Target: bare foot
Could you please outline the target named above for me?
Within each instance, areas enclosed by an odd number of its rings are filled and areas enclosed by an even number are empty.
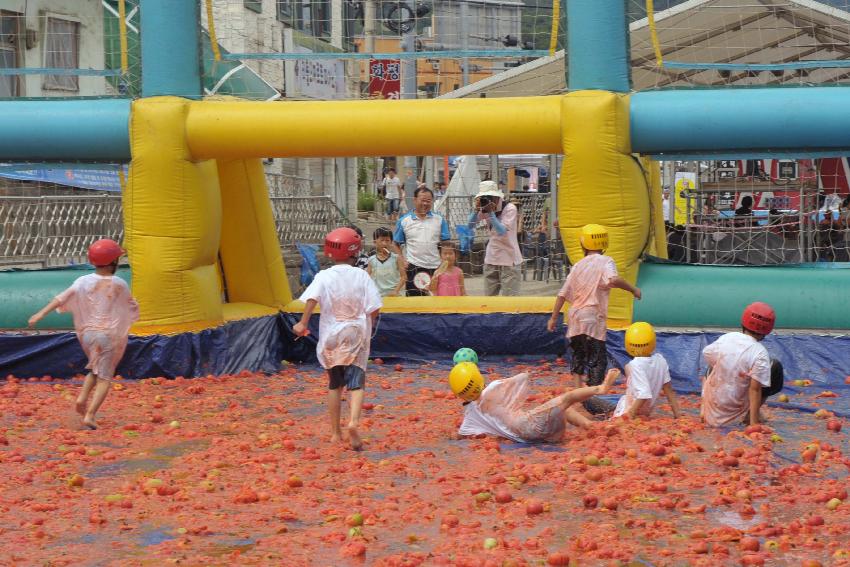
[[[75,409],[78,414],[82,416],[86,415],[85,414],[86,408],[86,401],[85,399],[77,398],[75,405]]]
[[[350,445],[353,450],[358,451],[362,449],[362,441],[356,428],[356,427],[349,426],[348,433]]]
[[[604,395],[608,393],[608,392],[620,375],[620,370],[613,368],[607,371],[604,381],[601,385],[597,386],[598,390],[598,394]]]
[[[334,433],[331,438],[330,441],[332,443],[337,443],[341,441],[341,435],[336,433]]]
[[[92,430],[96,430],[97,426],[94,420],[94,418],[87,416],[82,420],[82,422],[83,426],[87,428]]]

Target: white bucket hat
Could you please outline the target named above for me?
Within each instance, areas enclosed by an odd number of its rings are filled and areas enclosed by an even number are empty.
[[[486,180],[479,183],[479,189],[476,198],[484,196],[490,196],[499,198],[504,200],[504,196],[503,191],[499,190],[498,186],[496,182],[491,180]]]

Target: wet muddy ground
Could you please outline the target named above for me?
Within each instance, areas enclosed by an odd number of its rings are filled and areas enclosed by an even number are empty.
[[[292,366],[275,376],[253,375],[118,383],[103,406],[97,431],[80,430],[72,408],[80,381],[0,381],[0,565],[542,565],[850,565],[850,514],[847,431],[827,431],[827,419],[776,404],[769,409],[768,429],[706,430],[696,418],[698,398],[683,396],[686,417],[672,421],[663,402],[658,416],[650,420],[601,422],[588,432],[571,431],[560,445],[532,446],[491,439],[456,439],[463,408],[447,389],[445,367],[410,364],[370,366],[363,429],[366,449],[359,453],[328,441],[324,375],[316,366]],[[490,379],[532,370],[537,403],[563,391],[567,380],[557,363],[484,365]],[[813,392],[796,394],[790,404],[831,406]]]

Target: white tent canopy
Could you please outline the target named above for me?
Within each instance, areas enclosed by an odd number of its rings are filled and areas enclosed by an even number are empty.
[[[812,0],[691,0],[655,14],[659,43],[664,61],[719,64],[785,64],[803,61],[850,60],[850,13]],[[787,84],[828,84],[850,79],[850,68],[819,68],[752,72],[747,70],[689,69],[658,67],[647,20],[643,18],[630,24],[632,80],[634,90],[694,86],[777,86]],[[561,93],[567,91],[564,50],[552,56],[543,57],[449,93],[440,98],[533,96]]]

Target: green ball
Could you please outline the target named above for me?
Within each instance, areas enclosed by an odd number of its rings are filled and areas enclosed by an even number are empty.
[[[473,350],[469,348],[464,347],[456,351],[453,357],[454,364],[458,364],[462,362],[471,362],[477,365],[479,361],[477,353]]]

